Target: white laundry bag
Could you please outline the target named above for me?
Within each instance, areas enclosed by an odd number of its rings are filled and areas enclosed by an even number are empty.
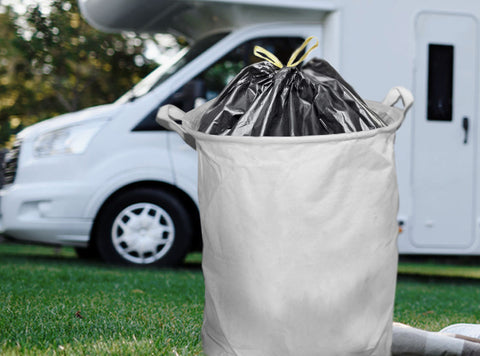
[[[205,282],[205,306],[202,336],[204,351],[209,356],[231,355],[254,356],[313,355],[328,356],[391,355],[392,323],[397,267],[398,194],[394,154],[395,134],[413,100],[411,92],[398,86],[390,91],[383,103],[366,102],[386,123],[386,127],[353,133],[292,137],[255,137],[210,135],[198,131],[198,120],[211,102],[186,114],[170,104],[159,109],[157,121],[162,125],[174,130],[190,145],[197,150],[199,159],[198,190],[204,247],[202,265]],[[403,102],[403,109],[393,106],[400,98]]]

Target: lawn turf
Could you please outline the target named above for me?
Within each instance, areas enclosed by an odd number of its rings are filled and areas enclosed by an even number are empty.
[[[182,268],[176,270],[111,267],[104,264],[79,260],[72,249],[0,243],[0,355],[202,355],[200,333],[203,315],[204,289],[199,254],[191,254]],[[395,305],[394,320],[424,329],[435,331],[454,323],[477,323],[480,318],[480,264],[471,259],[464,263],[456,261],[410,259],[400,262]]]
[[[0,244],[0,354],[5,355],[174,355],[201,355],[200,331],[203,313],[203,278],[198,264],[187,265],[181,270],[159,270],[112,267],[97,263],[89,263],[76,259],[72,249],[56,250],[52,248],[4,244]]]

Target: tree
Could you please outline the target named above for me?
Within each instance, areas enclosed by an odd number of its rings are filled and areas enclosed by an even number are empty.
[[[151,40],[149,36],[138,36],[134,34],[109,34],[95,30],[80,15],[76,1],[53,0],[48,12],[42,11],[39,5],[28,7],[24,14],[14,12],[11,6],[5,7],[5,12],[0,15],[0,145],[8,139],[11,133],[33,123],[59,114],[113,101],[153,69],[154,65],[143,57],[146,39]]]

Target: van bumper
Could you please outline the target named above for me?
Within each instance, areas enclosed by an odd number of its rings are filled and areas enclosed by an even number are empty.
[[[18,185],[14,184],[5,186],[0,190],[0,233],[15,240],[56,245],[87,247],[90,237],[90,233],[93,223],[93,218],[81,217],[85,205],[86,187],[81,185],[63,184],[56,182],[54,187],[49,183],[38,184]]]

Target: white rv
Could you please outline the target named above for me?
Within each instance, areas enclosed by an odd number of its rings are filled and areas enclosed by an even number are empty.
[[[171,265],[180,262],[188,251],[201,246],[197,199],[197,155],[174,133],[162,129],[154,120],[158,107],[170,102],[185,110],[193,108],[196,103],[214,98],[237,71],[251,62],[253,45],[259,44],[285,59],[307,36],[315,35],[321,44],[311,55],[326,58],[364,99],[381,101],[391,87],[400,85],[412,90],[416,102],[396,138],[397,166],[401,202],[399,220],[401,231],[398,242],[400,252],[406,254],[457,254],[480,255],[479,158],[478,126],[480,73],[478,61],[480,5],[474,0],[405,0],[401,1],[385,0],[353,1],[349,0],[229,0],[79,0],[84,15],[93,26],[106,31],[130,30],[181,34],[190,40],[190,46],[156,70],[114,103],[60,116],[34,125],[19,133],[14,147],[7,156],[4,169],[5,183],[0,192],[0,231],[14,239],[49,244],[74,246],[82,257],[98,252],[106,261],[119,263]]]

